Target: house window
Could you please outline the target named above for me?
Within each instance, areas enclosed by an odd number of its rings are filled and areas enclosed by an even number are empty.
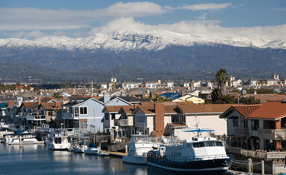
[[[115,114],[112,114],[111,116],[113,121],[115,118]]]
[[[238,127],[238,118],[233,118],[233,127]]]
[[[109,120],[109,113],[105,113],[105,120]]]
[[[136,122],[139,123],[145,123],[145,116],[136,116]]]
[[[172,123],[180,123],[180,120],[179,115],[172,115],[171,118],[172,119]]]
[[[80,114],[87,114],[87,107],[80,107]]]
[[[52,111],[48,111],[48,116],[52,116]]]
[[[251,124],[252,130],[258,130],[259,126],[259,120],[251,120]]]

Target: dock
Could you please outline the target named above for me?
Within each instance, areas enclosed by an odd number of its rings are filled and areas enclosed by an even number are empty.
[[[102,150],[100,150],[104,153],[108,153],[109,155],[109,156],[122,158],[123,157],[128,155],[128,153],[117,152],[113,152]]]

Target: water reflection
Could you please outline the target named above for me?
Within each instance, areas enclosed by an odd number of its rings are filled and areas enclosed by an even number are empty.
[[[26,175],[36,174],[47,175],[53,174],[70,175],[76,175],[78,174],[87,175],[91,174],[108,175],[114,174],[119,175],[149,175],[149,172],[147,172],[147,166],[142,166],[127,164],[123,163],[121,158],[108,157],[102,157],[93,155],[77,154],[72,152],[62,151],[53,151],[49,150],[43,145],[23,145],[21,148],[17,145],[12,146],[10,145],[0,144],[0,169],[1,175],[19,174]]]

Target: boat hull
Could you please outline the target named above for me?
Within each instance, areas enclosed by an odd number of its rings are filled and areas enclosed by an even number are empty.
[[[161,168],[167,170],[177,172],[201,172],[199,173],[206,172],[218,172],[223,173],[227,171],[229,167],[229,165],[230,159],[221,159],[207,160],[199,161],[183,162],[169,161],[164,159],[160,159],[148,158],[147,163],[148,166],[151,167]]]
[[[129,155],[122,158],[122,159],[124,163],[137,164],[142,165],[146,165],[147,163],[147,157],[139,156],[131,156]]]
[[[67,144],[60,144],[48,143],[46,144],[48,149],[53,150],[69,150],[67,149],[71,146]]]

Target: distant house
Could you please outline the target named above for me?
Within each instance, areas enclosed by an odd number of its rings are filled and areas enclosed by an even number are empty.
[[[140,82],[123,82],[122,85],[122,89],[128,89],[139,88],[139,86],[141,83],[142,82],[138,83]]]
[[[275,79],[267,79],[266,82],[266,86],[277,85],[279,80]]]
[[[145,84],[146,88],[156,88],[157,87],[159,83],[157,82],[146,82]]]
[[[167,83],[167,87],[171,88],[174,87],[174,82],[172,81],[168,81]]]

